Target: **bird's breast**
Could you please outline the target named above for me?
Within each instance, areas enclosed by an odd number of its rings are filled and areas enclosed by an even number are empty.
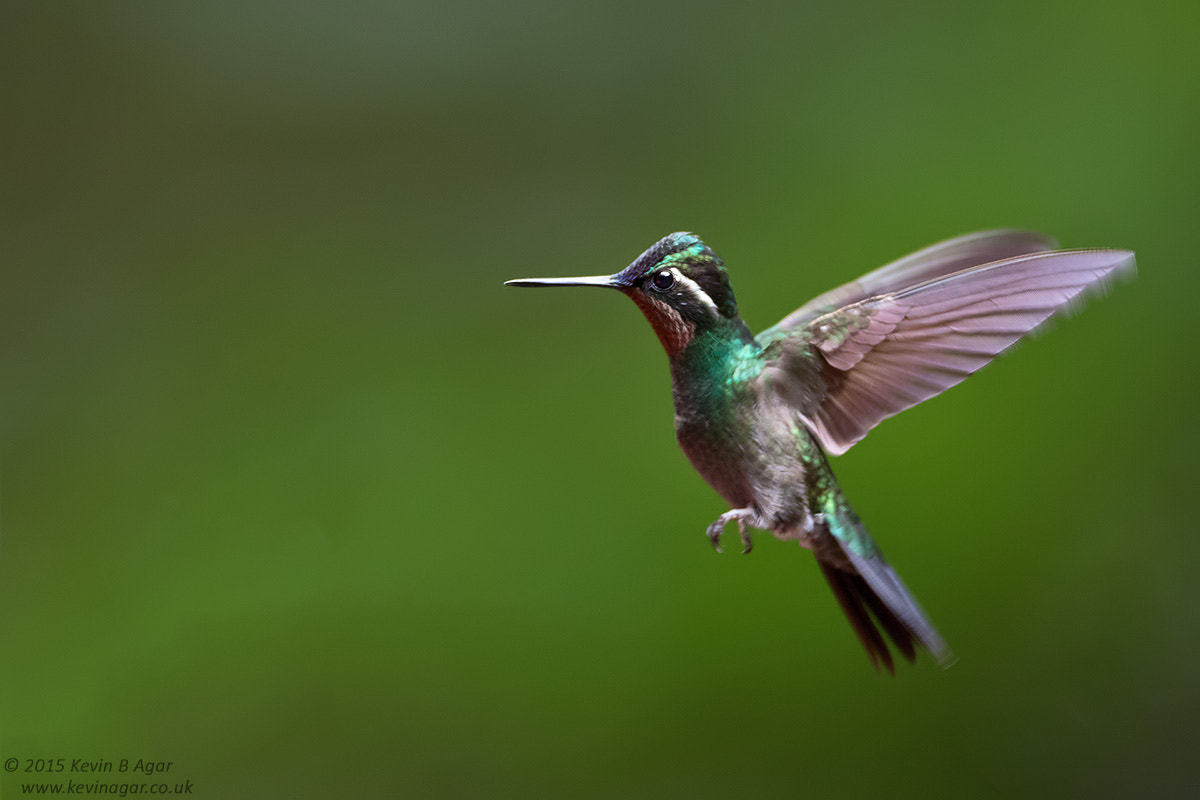
[[[711,420],[682,419],[676,418],[676,434],[680,447],[698,473],[734,508],[749,507],[753,501],[753,493],[744,473],[745,453],[730,431],[722,425]]]

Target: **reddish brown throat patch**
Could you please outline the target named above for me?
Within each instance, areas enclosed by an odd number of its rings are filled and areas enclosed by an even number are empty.
[[[684,350],[694,339],[696,324],[684,319],[680,313],[663,301],[656,300],[636,290],[629,293],[653,328],[668,355],[673,357]]]

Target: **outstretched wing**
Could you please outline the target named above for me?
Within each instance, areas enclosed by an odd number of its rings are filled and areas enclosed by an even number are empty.
[[[913,286],[924,281],[974,266],[1020,255],[1055,250],[1058,245],[1053,238],[1041,233],[1014,229],[998,229],[964,235],[932,245],[873,271],[852,282],[820,295],[789,315],[762,335],[769,336],[801,327],[816,317],[860,300]]]
[[[914,284],[882,290],[821,313],[806,312],[811,303],[757,338],[768,360],[764,374],[775,391],[802,414],[827,451],[838,456],[863,438],[875,424],[956,385],[1091,288],[1103,286],[1115,274],[1134,271],[1134,253],[1125,250],[1093,249],[1028,253],[939,275],[911,261],[902,271],[905,277],[921,273],[925,278]],[[896,274],[879,275],[906,263],[905,259],[825,296],[851,296],[850,286],[881,287],[895,282]],[[922,252],[927,253],[971,239],[966,237]]]

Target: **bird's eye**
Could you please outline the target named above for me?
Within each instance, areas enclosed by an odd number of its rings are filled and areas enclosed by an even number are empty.
[[[675,285],[675,276],[670,270],[664,270],[657,273],[652,277],[650,282],[653,288],[661,293],[669,290]]]

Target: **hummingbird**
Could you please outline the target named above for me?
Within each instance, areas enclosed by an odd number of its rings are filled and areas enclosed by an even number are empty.
[[[945,668],[955,660],[952,652],[846,500],[828,462],[863,439],[876,424],[959,383],[1052,317],[1121,275],[1135,272],[1134,253],[1119,249],[1058,249],[1053,238],[1030,231],[1003,229],[964,235],[920,250],[817,297],[755,337],[741,318],[724,262],[696,235],[681,231],[662,238],[619,273],[603,276],[510,280],[505,285],[524,287],[590,286],[617,290],[631,298],[646,317],[666,352],[672,378],[676,440],[694,468],[730,506],[705,531],[717,551],[726,525],[736,523],[744,554],[753,548],[749,529],[763,530],[809,549],[876,669],[896,670],[887,641],[911,663],[922,648]]]

